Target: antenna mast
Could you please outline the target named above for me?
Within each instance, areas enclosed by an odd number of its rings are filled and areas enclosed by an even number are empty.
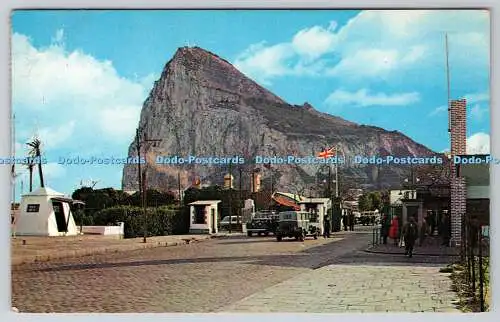
[[[448,120],[448,132],[451,133],[451,111],[450,90],[450,82],[449,61],[449,56],[448,39],[448,35],[449,34],[445,33],[445,44],[446,64],[446,68],[447,88],[447,100]]]

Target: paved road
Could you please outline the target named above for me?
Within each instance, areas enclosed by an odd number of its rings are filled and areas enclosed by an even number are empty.
[[[182,246],[152,249],[63,260],[12,267],[12,306],[17,307],[20,312],[211,312],[285,280],[322,266],[327,262],[354,250],[365,248],[371,237],[370,233],[347,232],[330,239],[307,240],[303,243],[292,240],[279,243],[271,237],[262,237],[214,240]]]
[[[218,310],[222,312],[230,312],[263,313],[267,312],[334,313],[412,312],[447,312],[460,313],[453,303],[457,295],[450,289],[451,282],[447,274],[439,273],[439,269],[447,263],[446,259],[435,257],[415,257],[411,259],[401,256],[370,254],[364,252],[356,251],[332,261],[334,263],[290,279]]]
[[[217,312],[223,311],[266,312],[284,312],[389,311],[413,310],[426,311],[435,307],[439,310],[450,310],[448,303],[452,295],[447,290],[449,281],[446,276],[435,274],[445,261],[439,258],[415,257],[411,259],[400,256],[373,254],[362,252],[371,239],[371,231],[362,232],[347,232],[330,239],[307,240],[303,243],[294,241],[278,243],[272,237],[211,240],[190,245],[112,254],[15,267],[12,273],[13,305],[23,312]],[[431,301],[421,301],[418,297],[430,295]],[[409,286],[404,283],[405,279],[411,279]],[[367,303],[364,299],[380,300]],[[294,293],[303,296],[297,297],[289,296]],[[344,300],[340,302],[332,298]]]

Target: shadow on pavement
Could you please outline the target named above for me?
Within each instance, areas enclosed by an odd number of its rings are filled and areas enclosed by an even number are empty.
[[[403,255],[392,255],[369,253],[363,251],[367,245],[367,238],[355,240],[346,238],[308,248],[302,251],[285,254],[249,256],[205,257],[157,260],[145,260],[121,262],[91,263],[63,265],[56,264],[48,267],[35,269],[40,272],[48,272],[111,268],[168,265],[177,265],[203,263],[238,262],[244,262],[251,265],[259,265],[315,269],[331,264],[342,265],[369,265],[376,266],[399,265],[404,266],[411,265],[428,266],[445,265],[451,262],[454,258],[446,257],[433,257],[416,255],[411,259]],[[264,239],[237,241],[219,241],[220,246],[242,243],[259,243],[272,242],[272,238]],[[300,243],[291,238],[289,242]]]
[[[260,243],[264,243],[277,242],[271,237],[264,239],[251,239],[232,241],[225,241],[219,243],[221,244],[231,245],[240,244],[247,244]]]

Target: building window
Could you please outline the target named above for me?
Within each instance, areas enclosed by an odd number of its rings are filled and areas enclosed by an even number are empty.
[[[27,210],[25,211],[30,212],[39,212],[39,210],[40,204],[28,204],[27,206]]]
[[[314,204],[306,204],[306,210],[309,214],[309,221],[312,223],[317,223],[318,221],[318,213],[317,206]]]
[[[206,224],[206,217],[207,211],[206,213],[206,209],[203,205],[203,207],[195,207],[194,212],[193,224]]]

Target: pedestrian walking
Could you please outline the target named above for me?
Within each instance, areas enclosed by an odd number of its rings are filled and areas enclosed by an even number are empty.
[[[404,225],[402,232],[402,236],[405,244],[405,255],[408,255],[410,259],[413,255],[413,251],[416,239],[418,238],[418,232],[419,234],[418,226],[414,217],[410,217],[408,222]]]
[[[399,221],[397,217],[395,215],[391,221],[389,231],[389,237],[394,240],[394,245],[397,246],[399,241]]]
[[[419,246],[423,246],[423,244],[425,240],[428,228],[427,220],[427,216],[425,219],[424,217],[422,223],[420,227],[419,240]]]
[[[385,214],[383,214],[381,221],[381,235],[383,242],[383,244],[387,244],[387,239],[389,235],[390,226],[391,226],[388,216]]]
[[[442,246],[450,247],[451,231],[451,223],[450,218],[448,212],[447,212],[443,214],[443,216],[441,224],[442,244]]]
[[[349,219],[348,217],[349,226],[349,230],[351,231],[354,231],[355,217],[353,213],[352,213],[348,215]]]
[[[342,217],[342,222],[344,231],[347,231],[348,224],[347,220],[347,216],[345,213]]]
[[[433,211],[429,219],[428,224],[430,225],[430,229],[429,236],[434,236],[434,233],[436,229],[436,216],[437,216],[436,212]]]
[[[331,226],[330,221],[328,217],[325,217],[324,220],[324,228],[323,237],[326,238],[330,238],[330,236]]]

